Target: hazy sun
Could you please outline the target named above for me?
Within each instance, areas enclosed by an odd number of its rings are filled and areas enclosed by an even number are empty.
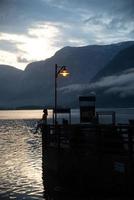
[[[34,61],[43,60],[49,57],[50,57],[57,51],[58,47],[56,47],[57,40],[56,39],[57,37],[60,33],[59,29],[54,25],[50,23],[46,23],[44,24],[40,24],[33,27],[28,30],[28,34],[27,35],[9,34],[5,33],[1,33],[0,38],[0,40],[4,40],[10,43],[15,46],[16,50],[15,52],[11,51],[9,47],[9,51],[1,51],[0,58],[0,63],[11,65],[12,65],[19,68],[24,69],[28,63]]]

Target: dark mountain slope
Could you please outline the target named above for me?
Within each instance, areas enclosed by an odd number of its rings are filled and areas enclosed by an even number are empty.
[[[107,64],[102,70],[100,70],[94,78],[93,80],[95,81],[105,76],[108,76],[123,72],[125,70],[132,68],[134,68],[134,45],[133,45],[129,47],[120,51],[112,60],[112,61]]]
[[[20,89],[20,78],[23,73],[23,71],[15,68],[11,66],[5,65],[0,65],[0,106],[5,105],[9,106],[10,108],[11,103],[11,99],[17,98],[17,94],[19,89]]]
[[[18,69],[11,66],[5,65],[0,65],[0,93],[3,95],[10,93],[10,94],[14,92],[17,88],[15,87],[17,87],[16,83],[19,83],[20,77],[22,75],[23,71]],[[3,90],[3,94],[2,92]]]
[[[44,61],[41,61],[29,64],[26,68],[25,73],[27,77],[30,76],[35,76],[33,75],[37,73],[37,74],[42,76],[42,72],[44,75],[44,79],[47,75],[47,78],[51,78],[53,76],[54,66],[56,62],[59,65],[63,65],[68,66],[71,73],[70,72],[71,75],[69,79],[66,83],[66,84],[75,82],[81,83],[89,81],[92,77],[94,77],[96,73],[100,71],[113,57],[121,50],[128,47],[129,46],[134,43],[134,42],[122,42],[124,43],[120,43],[108,45],[91,45],[83,47],[65,47],[57,52],[56,53],[55,55],[48,59],[43,62]]]
[[[133,44],[133,42],[125,42],[121,43],[108,45],[93,45],[82,47],[65,47],[57,52],[50,58],[44,61],[40,61],[29,64],[26,68],[21,79],[21,87],[19,96],[23,99],[23,103],[25,97],[25,104],[32,102],[36,104],[53,104],[54,100],[54,68],[55,64],[68,66],[70,72],[70,76],[66,78],[58,77],[58,89],[60,86],[64,86],[78,83],[79,84],[88,83],[93,76],[99,71],[121,50]],[[61,92],[57,95],[60,96]]]
[[[88,84],[90,80],[112,60],[121,50],[125,49],[130,46],[134,43],[134,42],[129,42],[124,42],[116,44],[106,45],[93,45],[82,47],[66,47],[62,49],[55,53],[55,55],[50,58],[43,61],[34,62],[29,64],[24,71],[19,70],[10,66],[6,66],[0,67],[0,90],[1,96],[0,101],[0,105],[12,106],[35,105],[54,105],[54,71],[55,71],[54,67],[56,63],[58,66],[67,65],[71,75],[67,78],[58,77],[58,88],[65,86],[69,86],[73,84]],[[75,102],[74,95],[68,95],[66,92],[58,90],[58,102],[62,102],[62,104],[66,103]],[[79,94],[78,92],[74,93],[78,96]]]

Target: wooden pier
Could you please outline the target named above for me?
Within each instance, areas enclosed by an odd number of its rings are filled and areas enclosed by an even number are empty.
[[[46,193],[50,196],[75,194],[79,196],[82,195],[90,196],[91,195],[101,194],[122,195],[129,195],[133,193],[134,177],[134,125],[121,125],[81,124],[70,124],[68,125],[44,125],[42,128],[43,166],[43,177],[45,188]]]

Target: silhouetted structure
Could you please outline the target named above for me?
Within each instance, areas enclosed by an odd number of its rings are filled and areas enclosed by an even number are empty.
[[[57,108],[57,110],[53,109],[53,125],[55,122],[55,113],[57,115],[56,119],[56,121],[59,114],[66,115],[68,119],[68,123],[71,124],[71,109],[69,108]],[[65,116],[64,115],[64,117],[65,117]],[[66,120],[67,120],[67,119],[66,118]]]
[[[111,116],[111,124],[115,125],[116,123],[116,113],[113,111],[98,111],[100,112],[96,112],[96,119],[97,123],[100,123],[100,116]]]
[[[73,199],[81,198],[81,200],[95,196],[107,195],[109,197],[117,195],[123,196],[124,195],[133,195],[134,173],[134,153],[133,149],[134,141],[134,127],[131,123],[126,125],[122,124],[118,125],[115,122],[115,113],[111,112],[105,114],[112,114],[113,118],[112,124],[101,124],[94,121],[97,115],[95,111],[95,97],[90,98],[88,97],[80,97],[80,124],[63,123],[61,124],[44,124],[42,128],[42,149],[43,155],[42,159],[43,167],[43,176],[45,191],[45,195],[56,200],[68,198],[69,200],[73,195]],[[85,99],[90,105],[82,106]],[[87,112],[85,108],[87,106]],[[86,111],[88,114],[84,114]],[[98,113],[102,115],[103,113]]]
[[[69,195],[88,196],[97,194],[100,195],[106,194],[109,195],[117,195],[132,194],[133,190],[134,178],[133,148],[134,127],[127,125],[110,125],[72,124],[65,127],[62,125],[57,125],[58,135],[55,134],[54,125],[48,125],[44,126],[43,131],[42,137],[43,145],[43,161],[44,165],[43,168],[45,177],[44,178],[45,182],[44,184],[47,189],[47,194],[54,197],[58,195]]]
[[[79,97],[80,111],[80,123],[84,123],[87,122],[85,123],[89,122],[93,122],[95,119],[95,106],[96,96],[93,94],[89,96],[81,96]]]

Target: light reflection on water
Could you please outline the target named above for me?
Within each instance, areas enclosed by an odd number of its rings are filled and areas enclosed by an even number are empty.
[[[42,172],[42,157],[41,138],[41,134],[34,135],[32,130],[35,123],[35,121],[31,120],[0,120],[0,199],[43,199],[43,195]]]
[[[41,118],[42,110],[32,110],[28,111],[0,111],[0,200],[15,199],[22,200],[20,199],[31,200],[35,199],[38,200],[43,200],[43,192],[42,169],[42,155],[41,138],[41,134],[32,134],[35,130],[35,125],[39,118]],[[117,122],[121,123],[127,123],[129,119],[134,119],[134,109],[115,109],[117,116]],[[72,110],[72,123],[77,122],[79,123],[79,110]],[[49,111],[48,122],[52,122],[52,113],[53,112]],[[104,121],[108,120],[107,116]],[[63,115],[60,117],[63,118]]]

